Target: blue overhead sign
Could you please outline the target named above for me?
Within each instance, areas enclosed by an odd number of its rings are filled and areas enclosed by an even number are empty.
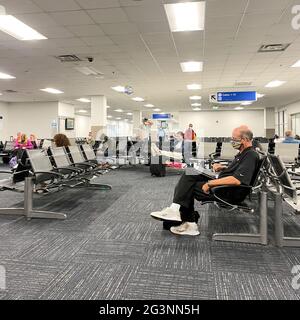
[[[257,96],[256,91],[248,91],[244,92],[218,92],[217,95],[217,102],[236,102],[251,101],[255,101],[257,100]]]
[[[164,113],[166,114],[152,114],[152,119],[155,120],[167,120],[172,118],[171,114],[170,114]]]

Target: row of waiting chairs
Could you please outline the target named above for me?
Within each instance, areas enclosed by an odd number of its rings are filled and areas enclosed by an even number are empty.
[[[203,142],[198,145],[197,158],[200,159],[214,159],[218,158],[224,160],[232,160],[238,152],[234,149],[233,149],[230,143],[222,143],[221,145],[214,142]],[[299,144],[290,144],[278,143],[274,144],[274,149],[270,151],[270,143],[261,143],[263,153],[270,153],[275,155],[279,155],[283,161],[283,162],[288,163],[297,163],[299,159]]]

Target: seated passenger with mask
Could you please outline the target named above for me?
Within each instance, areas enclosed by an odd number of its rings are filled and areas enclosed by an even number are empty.
[[[252,178],[256,171],[259,161],[259,155],[253,148],[252,144],[253,134],[249,128],[243,126],[233,130],[231,143],[233,147],[239,151],[229,166],[225,167],[219,164],[213,165],[213,169],[218,175],[216,179],[210,180],[207,176],[202,174],[195,170],[190,169],[184,173],[176,186],[172,205],[159,212],[152,212],[151,217],[164,221],[171,221],[182,222],[180,226],[173,227],[169,230],[174,234],[196,236],[200,234],[196,221],[194,206],[195,189],[199,191],[196,199],[202,201],[215,201],[214,196],[210,193],[210,189],[219,186],[232,185],[230,186],[250,185]]]

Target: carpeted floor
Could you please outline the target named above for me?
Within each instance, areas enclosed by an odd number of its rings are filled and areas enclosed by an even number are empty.
[[[101,177],[101,182],[111,184],[114,190],[106,192],[94,190],[67,190],[44,196],[35,196],[35,208],[63,212],[69,216],[66,221],[38,220],[27,221],[23,218],[0,216],[0,265],[6,268],[6,290],[0,290],[0,299],[300,299],[300,291],[292,288],[292,267],[300,264],[300,249],[292,248],[279,249],[273,246],[272,229],[270,236],[270,246],[216,242],[211,241],[212,232],[255,232],[257,228],[257,215],[239,215],[218,210],[212,204],[197,208],[201,216],[199,222],[201,233],[199,237],[177,237],[162,229],[162,223],[150,218],[149,213],[167,206],[172,200],[173,189],[180,176],[170,175],[164,178],[151,178],[147,168],[129,169],[123,168]],[[6,191],[0,193],[0,207],[22,205],[22,195]],[[285,220],[288,225],[287,234],[300,236],[300,217],[295,218],[287,215]]]

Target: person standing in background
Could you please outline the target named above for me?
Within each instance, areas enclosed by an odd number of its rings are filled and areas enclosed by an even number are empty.
[[[34,149],[37,149],[38,148],[38,144],[36,136],[34,134],[30,134],[30,141],[33,146]]]
[[[185,131],[184,136],[184,156],[186,163],[189,163],[190,158],[193,156],[193,144],[195,144],[196,140],[196,134],[193,128],[193,124],[189,124],[189,126],[187,130]]]

